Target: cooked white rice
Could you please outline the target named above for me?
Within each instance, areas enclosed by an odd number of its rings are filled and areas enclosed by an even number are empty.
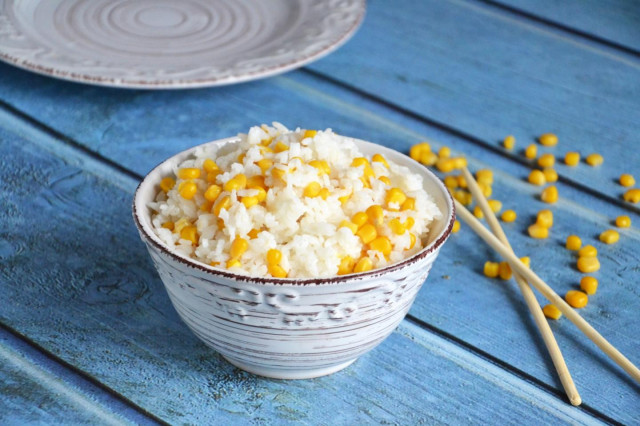
[[[229,269],[234,272],[255,276],[270,276],[266,256],[268,249],[278,249],[282,254],[280,265],[290,278],[324,277],[337,275],[342,260],[348,255],[355,262],[365,257],[371,259],[373,269],[398,262],[421,250],[431,222],[442,214],[423,187],[421,176],[387,159],[388,168],[381,162],[373,162],[367,157],[374,174],[365,186],[365,167],[352,167],[354,158],[365,157],[350,138],[337,135],[328,129],[306,138],[304,129],[289,130],[279,123],[273,123],[273,128],[265,125],[250,128],[248,134],[239,134],[239,141],[220,146],[216,144],[197,149],[193,157],[178,165],[174,171],[175,186],[167,192],[160,190],[150,206],[154,211],[152,223],[156,233],[169,248],[208,265],[223,268],[229,263],[231,243],[239,236],[248,242],[248,248],[238,260],[240,264]],[[226,195],[230,196],[230,206],[216,216],[203,194],[212,183],[207,181],[205,171],[199,178],[189,179],[197,184],[197,192],[192,199],[184,199],[179,190],[184,180],[176,178],[179,168],[202,168],[206,159],[213,159],[221,171],[213,182],[221,187],[231,178],[243,173],[247,178],[264,174],[256,162],[264,158],[273,160],[273,167],[265,171],[266,200],[248,208],[241,202],[242,198],[256,195],[256,189],[225,190],[218,196],[216,203]],[[366,211],[372,204],[384,207],[384,224],[376,226],[378,236],[388,238],[393,249],[387,255],[372,249],[348,228],[340,225],[343,221],[351,221],[356,213]],[[386,196],[390,188],[398,188],[415,201],[414,209],[400,210],[399,206],[387,203]],[[410,229],[400,235],[389,228],[389,221],[395,218],[405,224],[410,217],[416,222]],[[317,182],[329,191],[321,196],[310,197],[302,195],[310,182]],[[181,230],[192,224],[197,230],[196,242],[181,238]],[[330,166],[330,174],[321,174],[318,169],[308,163],[313,160],[324,160]],[[289,148],[281,152],[265,152],[264,146],[274,149],[278,143],[284,143]],[[284,181],[271,174],[274,168],[288,170]],[[416,237],[413,247],[411,233]]]

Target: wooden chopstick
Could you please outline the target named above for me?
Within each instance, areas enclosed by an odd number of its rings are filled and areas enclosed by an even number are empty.
[[[458,201],[454,200],[458,216],[480,237],[509,263],[513,271],[517,271],[521,275],[546,298],[552,303],[611,359],[640,384],[640,370],[628,359],[601,335],[536,274],[520,261],[518,257],[490,232]]]
[[[569,371],[557,342],[537,300],[531,288],[523,277],[518,272],[514,272],[515,279],[527,305],[539,330],[570,403],[575,406],[580,405],[582,401]],[[465,166],[462,171],[468,187],[477,203],[480,207],[493,233],[511,252],[515,254],[501,226],[474,178]]]

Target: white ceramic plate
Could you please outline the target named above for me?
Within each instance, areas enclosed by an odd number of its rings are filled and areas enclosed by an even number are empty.
[[[0,0],[0,59],[19,67],[50,76],[86,83],[119,87],[156,89],[212,86],[236,83],[274,75],[299,67],[331,52],[344,43],[356,31],[364,16],[365,0]]]

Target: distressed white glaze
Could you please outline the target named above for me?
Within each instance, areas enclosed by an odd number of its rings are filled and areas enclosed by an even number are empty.
[[[263,376],[287,379],[310,378],[332,373],[349,365],[359,356],[375,347],[394,330],[409,310],[451,228],[454,218],[454,210],[451,198],[444,186],[432,173],[406,156],[387,148],[367,142],[354,140],[365,155],[380,152],[395,162],[405,165],[423,176],[425,189],[432,195],[443,215],[434,223],[423,250],[405,261],[378,270],[325,279],[282,279],[247,277],[209,266],[169,251],[152,230],[147,203],[155,197],[159,180],[173,170],[173,166],[191,155],[193,148],[170,158],[151,171],[139,186],[134,199],[134,216],[137,226],[174,306],[183,320],[197,336],[236,366]],[[235,140],[230,138],[209,143],[223,143]]]

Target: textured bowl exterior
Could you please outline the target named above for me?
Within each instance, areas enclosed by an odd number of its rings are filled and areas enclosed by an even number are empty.
[[[403,262],[374,271],[324,279],[284,279],[249,277],[214,268],[170,252],[153,233],[150,226],[150,214],[146,205],[152,198],[160,179],[172,166],[190,155],[188,150],[164,162],[148,175],[137,190],[134,202],[134,219],[175,309],[194,334],[236,366],[250,372],[272,378],[293,379],[317,377],[340,370],[384,340],[397,326],[409,310],[451,229],[454,218],[453,201],[440,181],[425,169],[421,172],[430,182],[432,194],[435,187],[442,191],[435,198],[444,214],[438,226],[439,231],[422,251]],[[373,149],[400,163],[413,162],[407,157],[383,147],[361,141],[356,141],[365,154]]]

